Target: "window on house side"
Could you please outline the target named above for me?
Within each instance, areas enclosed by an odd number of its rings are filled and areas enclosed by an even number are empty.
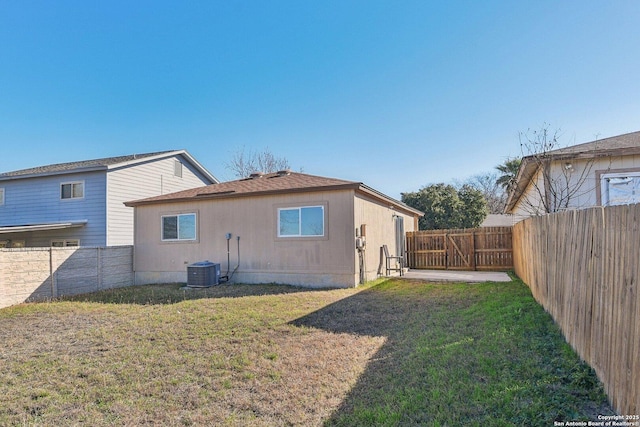
[[[71,183],[65,183],[61,184],[61,199],[65,200],[68,199],[75,199],[84,197],[84,182],[73,182]]]
[[[640,203],[640,172],[625,173],[607,174],[602,177],[602,188],[603,192],[602,196],[603,205],[608,206]]]
[[[162,241],[169,241],[196,240],[196,213],[191,213],[189,214],[183,214],[162,216]]]
[[[4,188],[0,188],[0,206],[4,205],[5,201],[5,193]]]
[[[308,207],[282,208],[278,210],[278,237],[319,237],[324,236],[324,206],[310,206]]]

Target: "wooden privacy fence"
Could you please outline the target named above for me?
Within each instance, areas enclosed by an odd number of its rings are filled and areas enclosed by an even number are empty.
[[[410,268],[419,269],[483,270],[508,270],[513,269],[512,227],[483,227],[472,229],[461,229],[433,230],[409,232],[406,235],[407,251],[407,263]]]
[[[573,211],[527,219],[514,226],[514,261],[516,273],[530,288],[534,297],[552,316],[563,332],[567,340],[587,363],[593,367],[604,386],[614,408],[622,415],[636,415],[640,413],[640,299],[638,289],[640,278],[640,204]]]

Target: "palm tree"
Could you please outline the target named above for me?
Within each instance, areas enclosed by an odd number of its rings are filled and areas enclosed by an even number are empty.
[[[508,194],[516,184],[516,179],[517,175],[521,162],[521,158],[509,158],[502,164],[495,167],[501,174],[496,181],[498,185],[502,186]]]

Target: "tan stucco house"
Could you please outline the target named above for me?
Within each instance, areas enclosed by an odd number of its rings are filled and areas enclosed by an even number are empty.
[[[377,276],[382,245],[387,245],[391,254],[404,255],[404,232],[417,230],[418,218],[424,214],[361,183],[286,171],[268,174],[253,174],[249,178],[216,184],[125,203],[135,209],[134,266],[137,284],[187,282],[187,267],[193,263],[207,260],[218,264],[233,282],[252,283],[278,283],[316,287],[351,287]]]
[[[509,195],[505,212],[521,219],[530,216],[572,209],[623,204],[640,203],[640,132],[634,132],[524,157],[516,178],[516,183]]]

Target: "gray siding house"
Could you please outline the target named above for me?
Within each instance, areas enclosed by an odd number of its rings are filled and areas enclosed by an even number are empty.
[[[185,150],[168,151],[115,157],[43,166],[0,174],[0,247],[85,246],[112,246],[133,244],[133,209],[125,206],[123,202],[136,199],[155,196],[220,182]]]

